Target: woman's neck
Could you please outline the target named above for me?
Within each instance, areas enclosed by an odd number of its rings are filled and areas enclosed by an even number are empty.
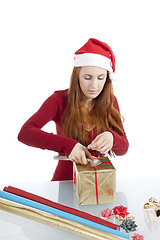
[[[90,111],[92,109],[93,105],[93,100],[91,99],[87,99],[85,103],[85,107]]]

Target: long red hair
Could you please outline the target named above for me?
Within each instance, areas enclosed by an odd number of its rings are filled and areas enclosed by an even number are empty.
[[[122,123],[120,114],[114,106],[114,99],[112,82],[110,78],[109,72],[107,72],[107,77],[102,91],[93,101],[93,107],[89,112],[85,105],[85,97],[80,87],[79,81],[79,77],[80,67],[74,67],[71,77],[70,86],[67,95],[68,101],[67,99],[67,104],[66,109],[63,115],[63,134],[68,137],[69,137],[78,141],[82,144],[86,146],[89,144],[88,140],[88,136],[86,131],[95,127],[97,135],[107,130],[113,130],[117,131],[121,136],[125,135],[121,127],[121,123]]]

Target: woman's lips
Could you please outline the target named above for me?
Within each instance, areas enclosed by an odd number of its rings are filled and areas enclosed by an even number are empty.
[[[89,90],[89,93],[94,94],[95,94],[99,91],[95,90]]]

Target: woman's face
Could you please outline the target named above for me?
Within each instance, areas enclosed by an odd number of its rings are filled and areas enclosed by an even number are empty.
[[[99,67],[91,66],[85,66],[81,67],[79,75],[79,81],[81,89],[85,96],[87,100],[91,100],[97,97],[101,92],[104,86],[107,76],[107,71],[104,69]]]

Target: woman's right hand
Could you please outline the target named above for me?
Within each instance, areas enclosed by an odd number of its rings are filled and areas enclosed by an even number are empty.
[[[88,163],[87,158],[94,159],[95,157],[91,155],[91,154],[86,147],[79,143],[77,143],[72,150],[69,156],[68,156],[71,161],[82,164],[86,165]]]

